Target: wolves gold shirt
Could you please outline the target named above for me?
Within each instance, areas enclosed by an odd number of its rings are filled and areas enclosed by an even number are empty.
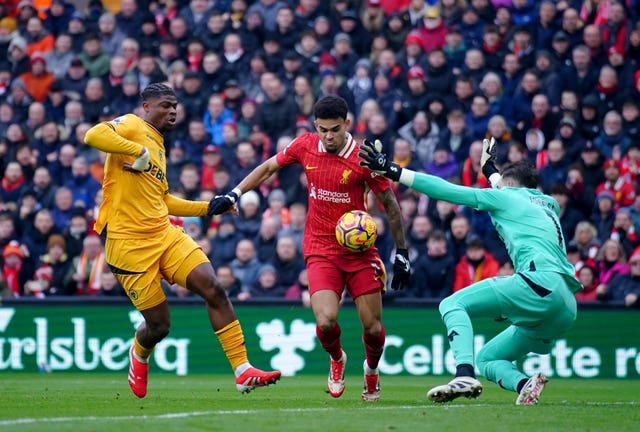
[[[106,226],[109,238],[146,238],[167,228],[171,224],[167,215],[184,216],[202,216],[206,214],[208,203],[184,200],[168,194],[169,187],[166,177],[166,155],[163,136],[154,126],[134,114],[128,114],[107,122],[101,123],[91,128],[85,136],[85,143],[107,153],[105,164],[103,187],[103,199],[95,225],[96,232],[102,233]],[[148,149],[150,158],[147,168],[142,172],[129,171],[125,169],[125,162],[131,164],[142,151],[144,146]]]

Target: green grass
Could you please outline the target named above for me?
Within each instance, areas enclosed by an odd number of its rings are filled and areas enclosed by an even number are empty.
[[[326,376],[285,377],[276,385],[244,395],[237,393],[231,376],[198,376],[180,377],[159,374],[151,375],[148,396],[139,400],[129,391],[125,374],[72,374],[56,373],[48,375],[4,373],[0,376],[0,430],[4,432],[15,431],[133,431],[137,432],[196,431],[318,431],[329,432],[352,431],[519,431],[640,431],[640,386],[637,380],[616,381],[605,380],[552,379],[543,394],[540,404],[532,407],[514,406],[515,395],[485,381],[485,392],[479,400],[460,399],[446,405],[436,405],[425,400],[426,389],[443,382],[443,378],[382,377],[382,399],[377,403],[363,403],[360,399],[361,377],[347,376],[347,388],[341,399],[333,399],[325,392]]]

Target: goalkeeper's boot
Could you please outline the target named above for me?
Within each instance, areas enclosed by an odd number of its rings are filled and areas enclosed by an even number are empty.
[[[516,400],[516,405],[534,405],[538,403],[540,395],[544,387],[548,380],[543,374],[537,373],[528,380],[520,392]]]
[[[140,398],[144,398],[147,392],[148,372],[149,364],[139,361],[134,354],[134,347],[132,346],[129,353],[130,361],[130,366],[128,376],[128,381],[131,389],[136,396]]]
[[[345,388],[345,370],[347,359],[346,353],[342,350],[342,355],[340,360],[336,361],[331,358],[330,361],[330,370],[328,378],[328,389],[329,393],[332,397],[336,398],[340,397],[343,393]]]
[[[368,402],[374,402],[379,400],[380,396],[379,371],[376,368],[375,373],[371,374],[366,374],[367,368],[366,358],[363,366],[365,371],[364,374],[364,385],[362,393],[362,400]]]
[[[483,388],[481,383],[475,378],[468,376],[459,376],[461,377],[456,377],[447,384],[435,387],[428,391],[427,395],[428,399],[434,402],[441,403],[449,402],[459,397],[463,396],[467,398],[477,398],[481,395]]]
[[[239,392],[244,393],[248,393],[258,387],[262,387],[274,384],[281,378],[281,371],[263,371],[254,367],[250,367],[236,378],[236,387]]]

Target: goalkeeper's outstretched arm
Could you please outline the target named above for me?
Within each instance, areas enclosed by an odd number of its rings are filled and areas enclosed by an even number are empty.
[[[402,184],[425,194],[432,198],[466,206],[474,208],[478,208],[478,200],[477,195],[478,189],[464,186],[456,185],[433,175],[418,172],[405,168],[402,169],[399,181]]]
[[[382,150],[382,145],[378,139],[374,144],[365,139],[360,148],[359,156],[361,160],[360,165],[368,168],[375,172],[425,194],[432,198],[466,206],[478,209],[479,203],[479,194],[486,193],[486,191],[474,188],[452,184],[438,177],[429,174],[419,173],[409,169],[403,168],[391,161]],[[495,167],[495,142],[492,138],[491,142],[485,139],[487,157],[483,159],[483,170],[491,179],[492,183],[496,182],[494,188],[498,186],[500,175]]]
[[[455,185],[437,177],[430,175],[416,172],[412,170],[401,167],[390,160],[382,150],[382,143],[377,139],[373,144],[368,140],[364,140],[360,147],[359,157],[361,158],[360,165],[368,168],[375,172],[425,194],[435,199],[437,199],[476,208],[478,203],[476,196],[476,189]]]

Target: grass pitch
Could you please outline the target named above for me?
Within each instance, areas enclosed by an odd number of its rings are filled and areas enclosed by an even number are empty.
[[[232,375],[205,375],[182,377],[151,373],[148,396],[139,400],[129,390],[125,374],[72,374],[56,373],[47,375],[2,373],[0,383],[0,430],[4,432],[15,431],[117,431],[156,432],[179,431],[315,431],[330,432],[353,431],[507,431],[640,431],[640,383],[636,380],[617,381],[606,380],[552,379],[545,389],[539,405],[528,407],[514,405],[516,395],[484,380],[484,394],[477,400],[459,399],[450,404],[436,405],[426,400],[426,391],[431,387],[445,382],[449,378],[381,376],[382,396],[378,403],[363,403],[360,399],[362,380],[360,376],[347,376],[347,389],[341,398],[333,399],[326,392],[326,376],[285,377],[276,385],[243,395],[236,391]]]

